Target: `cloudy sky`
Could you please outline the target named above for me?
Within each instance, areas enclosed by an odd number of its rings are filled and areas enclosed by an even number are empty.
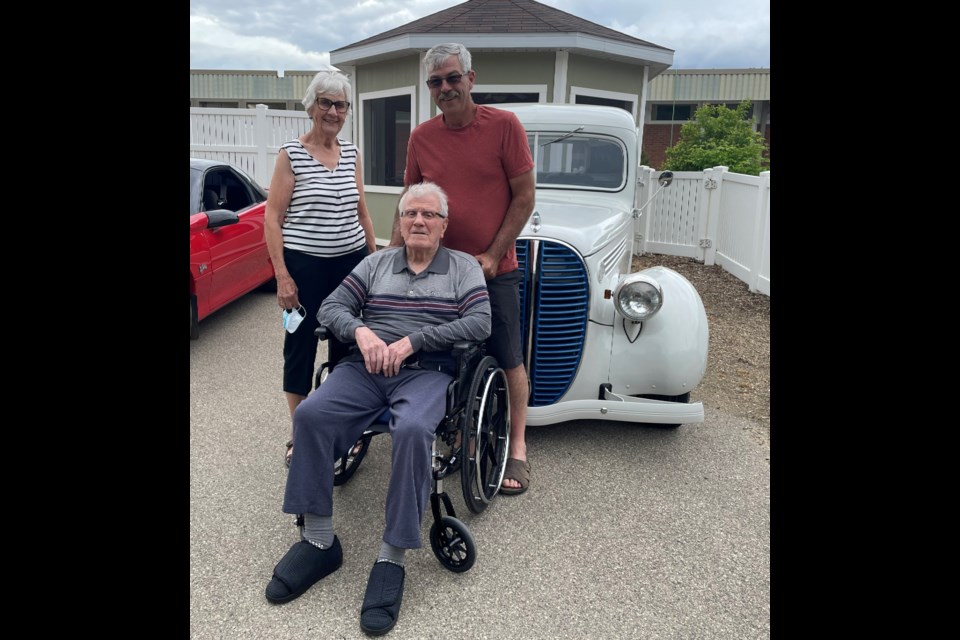
[[[329,51],[361,40],[442,10],[461,4],[462,0],[190,0],[190,69],[268,70],[311,70],[329,61]],[[721,3],[714,0],[537,0],[544,4],[646,41],[675,50],[673,69],[770,67],[769,0],[731,0]]]

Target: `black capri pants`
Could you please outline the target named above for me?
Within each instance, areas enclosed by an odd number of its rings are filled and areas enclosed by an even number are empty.
[[[283,392],[306,396],[311,392],[315,372],[318,343],[315,331],[319,325],[317,314],[322,303],[364,257],[369,254],[366,247],[351,253],[335,257],[319,257],[284,247],[284,260],[288,271],[296,284],[300,303],[306,311],[306,315],[294,333],[285,332],[284,348]],[[328,361],[335,362],[347,353],[348,346],[331,337],[328,341]]]

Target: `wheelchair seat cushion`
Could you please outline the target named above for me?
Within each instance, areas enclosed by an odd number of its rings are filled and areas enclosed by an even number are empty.
[[[403,566],[387,561],[378,561],[374,565],[370,573],[361,609],[360,625],[363,631],[372,635],[382,635],[391,630],[397,621],[401,604],[405,579],[405,570]]]

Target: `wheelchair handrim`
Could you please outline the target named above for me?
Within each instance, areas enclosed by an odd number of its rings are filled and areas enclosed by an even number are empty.
[[[497,367],[486,376],[483,387],[482,399],[478,412],[479,419],[474,426],[474,434],[475,442],[479,443],[481,435],[485,425],[487,402],[491,398],[490,387],[498,376],[503,378],[507,409],[504,414],[504,419],[506,423],[506,435],[503,443],[504,451],[509,451],[509,445],[511,425],[509,411],[509,387],[507,383],[505,374],[502,368]],[[488,504],[497,493],[502,482],[505,471],[507,457],[504,453],[500,464],[494,489],[491,493],[489,499],[484,486],[482,486],[484,474],[480,473],[480,460],[484,450],[477,444],[471,462],[476,470],[474,481],[474,487],[479,498],[483,503]]]

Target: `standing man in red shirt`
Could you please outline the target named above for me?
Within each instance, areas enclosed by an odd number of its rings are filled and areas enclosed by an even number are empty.
[[[487,343],[488,351],[505,371],[509,387],[511,426],[508,460],[500,492],[509,495],[523,493],[530,484],[530,466],[527,460],[525,432],[529,386],[523,361],[520,321],[519,285],[521,281],[515,249],[516,239],[533,210],[535,198],[534,165],[524,128],[513,113],[473,102],[471,92],[476,77],[471,65],[471,54],[462,44],[448,43],[435,46],[425,53],[424,63],[430,95],[442,113],[413,129],[408,143],[404,185],[427,181],[438,183],[448,193],[451,224],[444,240],[444,246],[474,255],[481,265],[487,282],[492,312],[492,331]],[[391,245],[400,245],[399,219],[395,219]]]

